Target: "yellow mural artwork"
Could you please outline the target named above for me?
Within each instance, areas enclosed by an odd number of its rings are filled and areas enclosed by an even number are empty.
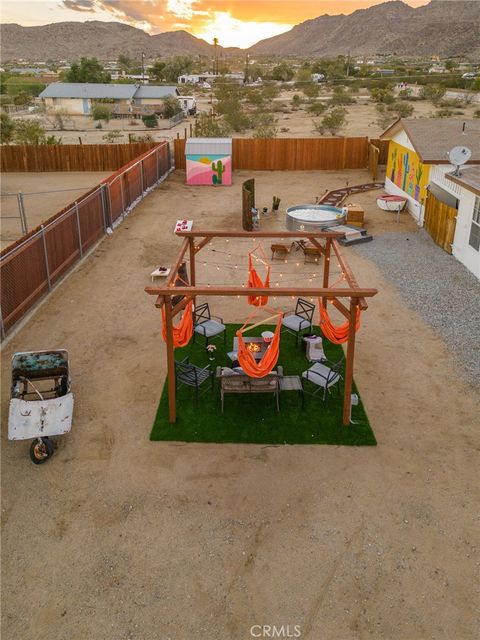
[[[386,176],[398,187],[408,195],[418,202],[424,201],[426,197],[426,188],[428,183],[429,177],[430,166],[422,163],[415,151],[409,149],[393,141],[390,141]]]

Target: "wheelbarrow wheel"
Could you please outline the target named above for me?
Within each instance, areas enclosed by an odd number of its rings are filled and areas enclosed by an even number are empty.
[[[54,451],[54,443],[47,437],[39,438],[33,441],[30,447],[30,458],[34,464],[42,464],[52,456]]]

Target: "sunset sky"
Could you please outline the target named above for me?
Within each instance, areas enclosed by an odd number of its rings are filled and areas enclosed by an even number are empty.
[[[209,42],[217,36],[221,45],[247,47],[262,39],[282,33],[301,22],[325,14],[350,13],[382,2],[383,0],[157,0],[2,0],[1,21],[5,23],[13,22],[26,26],[42,25],[54,22],[95,20],[108,21],[116,20],[142,29],[151,34],[183,29]],[[427,4],[429,0],[405,0],[407,4],[416,7]]]

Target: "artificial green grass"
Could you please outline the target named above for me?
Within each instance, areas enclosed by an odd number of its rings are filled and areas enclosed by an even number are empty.
[[[356,423],[348,426],[342,425],[343,403],[343,381],[339,382],[338,388],[323,401],[321,397],[313,397],[306,394],[303,411],[298,391],[280,392],[280,412],[277,413],[274,394],[225,394],[225,406],[223,415],[221,411],[219,383],[215,382],[214,391],[204,391],[195,407],[193,388],[182,386],[177,391],[177,420],[175,424],[168,423],[168,401],[167,380],[165,383],[150,439],[157,441],[174,441],[216,443],[297,444],[323,444],[357,446],[376,445],[376,440],[361,402],[352,409],[352,418]],[[231,362],[226,353],[232,349],[233,338],[240,325],[230,324],[227,328],[227,338],[225,348],[221,339],[216,340],[215,360],[211,363],[202,338],[198,338],[194,345],[192,340],[185,348],[175,350],[175,357],[178,361],[189,355],[190,362],[202,367],[210,363],[213,370],[218,366],[230,366]],[[282,333],[279,359],[278,364],[283,365],[284,375],[299,375],[311,366],[300,343],[295,346],[295,336],[289,333]],[[338,361],[343,355],[343,349],[324,340],[325,356],[332,361]],[[263,325],[254,329],[254,335],[260,335],[262,331],[272,329],[271,325]],[[353,391],[358,394],[354,383]],[[317,326],[314,331],[319,334]],[[201,386],[209,385],[208,381]]]

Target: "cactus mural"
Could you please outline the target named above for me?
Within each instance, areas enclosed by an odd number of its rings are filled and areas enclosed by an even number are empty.
[[[215,184],[222,184],[222,177],[225,170],[225,167],[221,161],[222,160],[217,160],[217,163],[213,162],[211,166],[212,166],[212,171],[218,175],[212,175],[212,183]]]
[[[414,182],[415,172],[415,164],[412,162],[410,170],[408,176],[408,182],[407,191],[409,195],[413,195]]]
[[[410,167],[409,160],[409,154],[408,152],[403,155],[403,175],[402,190],[405,191],[406,189],[406,184],[408,173]]]
[[[401,185],[402,165],[402,156],[401,152],[398,156],[397,161],[397,166],[396,179],[395,184],[400,187]]]
[[[391,178],[390,178],[393,183],[395,183],[395,168],[397,157],[398,151],[396,147],[393,150],[391,160]]]
[[[423,172],[423,168],[422,164],[419,164],[418,169],[417,167],[415,175],[416,179],[415,190],[414,197],[416,201],[419,201],[420,191],[421,188],[420,185],[422,178]]]

